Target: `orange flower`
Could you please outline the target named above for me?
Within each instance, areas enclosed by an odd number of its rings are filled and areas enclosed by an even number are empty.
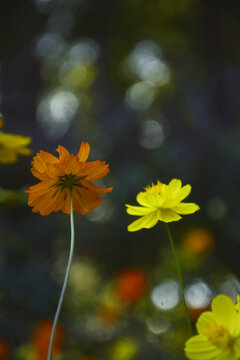
[[[43,320],[37,325],[32,338],[32,342],[35,348],[37,353],[36,356],[36,360],[41,360],[46,359],[47,356],[49,343],[52,329],[52,321],[50,320]],[[63,347],[64,339],[65,337],[64,330],[59,324],[56,329],[54,341],[53,346],[53,355],[56,355],[60,353]]]
[[[202,313],[206,311],[210,311],[210,307],[209,305],[201,308],[196,308],[188,307],[189,314],[191,319],[195,321],[201,314]]]
[[[59,154],[59,159],[47,152],[41,151],[33,158],[31,171],[34,176],[41,180],[38,184],[32,186],[26,191],[29,195],[28,204],[33,207],[32,212],[38,212],[42,215],[48,215],[52,212],[56,212],[60,210],[66,214],[70,214],[70,198],[72,193],[73,205],[73,209],[80,214],[85,214],[92,211],[96,207],[101,204],[101,199],[98,193],[107,193],[112,191],[112,187],[104,189],[93,184],[91,181],[104,177],[109,171],[108,165],[104,162],[98,160],[96,161],[86,162],[90,151],[90,147],[88,143],[82,142],[78,154],[75,156],[71,154],[62,146],[58,146],[57,151]]]
[[[200,255],[200,256],[210,252],[212,251],[215,245],[215,239],[213,234],[208,230],[204,228],[199,227],[191,230],[187,233],[183,240],[181,244],[181,249],[184,255],[188,257]]]
[[[100,320],[101,324],[105,325],[106,326],[112,325],[117,319],[118,321],[121,312],[120,308],[107,306],[105,305],[103,305],[100,309],[97,315],[98,320]]]
[[[141,298],[144,294],[146,290],[147,286],[147,281],[146,276],[143,271],[136,269],[128,269],[130,270],[126,270],[120,274],[119,275],[116,280],[116,294],[119,299],[120,300],[125,303],[130,305],[134,303]]]

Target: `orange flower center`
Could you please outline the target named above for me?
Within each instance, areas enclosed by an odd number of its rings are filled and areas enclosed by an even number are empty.
[[[68,187],[69,191],[71,191],[74,186],[78,186],[80,187],[82,186],[80,180],[84,178],[82,177],[78,177],[77,175],[73,174],[66,174],[62,177],[60,177],[56,186],[59,187],[61,187],[61,191]]]

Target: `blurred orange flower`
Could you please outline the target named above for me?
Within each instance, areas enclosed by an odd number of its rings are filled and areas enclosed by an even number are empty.
[[[100,309],[98,313],[97,312],[97,317],[103,325],[108,326],[112,325],[114,322],[118,320],[121,313],[121,312],[120,308],[107,306],[105,304],[105,306],[103,305]]]
[[[8,345],[4,340],[0,339],[0,360],[5,360],[9,358],[10,354],[10,349]]]
[[[191,319],[194,320],[196,320],[201,314],[202,313],[206,311],[210,310],[210,305],[208,305],[208,306],[200,308],[196,308],[188,307],[189,314]]]
[[[147,281],[145,273],[141,270],[137,269],[129,269],[119,274],[116,280],[116,289],[115,287],[117,297],[123,302],[127,304],[133,304],[143,296],[146,290],[147,286]]]
[[[51,320],[42,320],[36,327],[34,333],[32,337],[32,343],[36,349],[37,355],[35,360],[45,360],[47,357],[49,343],[53,324]],[[65,333],[63,327],[59,324],[56,329],[52,352],[54,356],[60,353],[63,347],[65,337]]]
[[[80,214],[85,214],[92,211],[96,207],[101,204],[101,199],[98,193],[107,193],[112,191],[112,187],[104,189],[93,184],[91,181],[104,177],[109,171],[109,166],[103,162],[98,160],[96,161],[86,162],[90,151],[90,147],[88,143],[82,142],[78,154],[75,156],[71,154],[62,146],[58,146],[57,151],[60,154],[58,158],[47,152],[41,150],[33,159],[31,172],[41,182],[32,186],[26,191],[29,195],[28,204],[33,207],[32,212],[38,212],[42,215],[48,215],[52,212],[56,212],[60,210],[66,214],[70,214],[70,197],[72,193],[73,205],[73,209]]]
[[[213,234],[207,229],[200,227],[199,227],[189,231],[183,239],[181,243],[181,249],[184,255],[189,256],[203,255],[204,254],[209,252],[214,249],[215,243],[215,239]]]

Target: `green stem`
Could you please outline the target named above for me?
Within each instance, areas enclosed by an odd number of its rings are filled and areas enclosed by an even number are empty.
[[[51,360],[52,358],[52,350],[55,332],[59,317],[62,306],[63,301],[67,285],[69,277],[72,260],[73,256],[74,248],[74,243],[75,235],[74,226],[73,205],[72,196],[70,193],[71,197],[71,209],[70,214],[71,234],[71,241],[70,250],[67,268],[61,293],[59,300],[59,301],[54,319],[51,335],[48,351],[48,355],[47,360]]]
[[[179,260],[174,243],[170,229],[167,223],[165,223],[172,250],[176,265],[178,277],[182,294],[185,312],[186,319],[189,331],[190,336],[192,335],[192,331],[191,322],[190,318],[186,301],[184,288],[182,274]]]

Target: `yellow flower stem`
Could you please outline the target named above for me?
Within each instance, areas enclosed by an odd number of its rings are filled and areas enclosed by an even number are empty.
[[[185,312],[186,319],[189,331],[189,335],[192,336],[192,331],[191,322],[186,301],[184,288],[182,274],[179,259],[177,253],[172,236],[169,226],[167,223],[165,223],[168,235],[170,242],[171,247],[175,260],[177,271],[179,281],[183,299],[183,301]]]
[[[67,268],[61,293],[59,300],[59,301],[54,319],[51,335],[48,351],[48,355],[47,360],[51,360],[52,358],[52,350],[54,338],[55,333],[57,324],[62,306],[63,301],[68,281],[71,267],[74,250],[75,233],[74,228],[73,204],[72,195],[70,191],[71,207],[70,214],[71,234],[71,241],[69,257],[68,261]]]

